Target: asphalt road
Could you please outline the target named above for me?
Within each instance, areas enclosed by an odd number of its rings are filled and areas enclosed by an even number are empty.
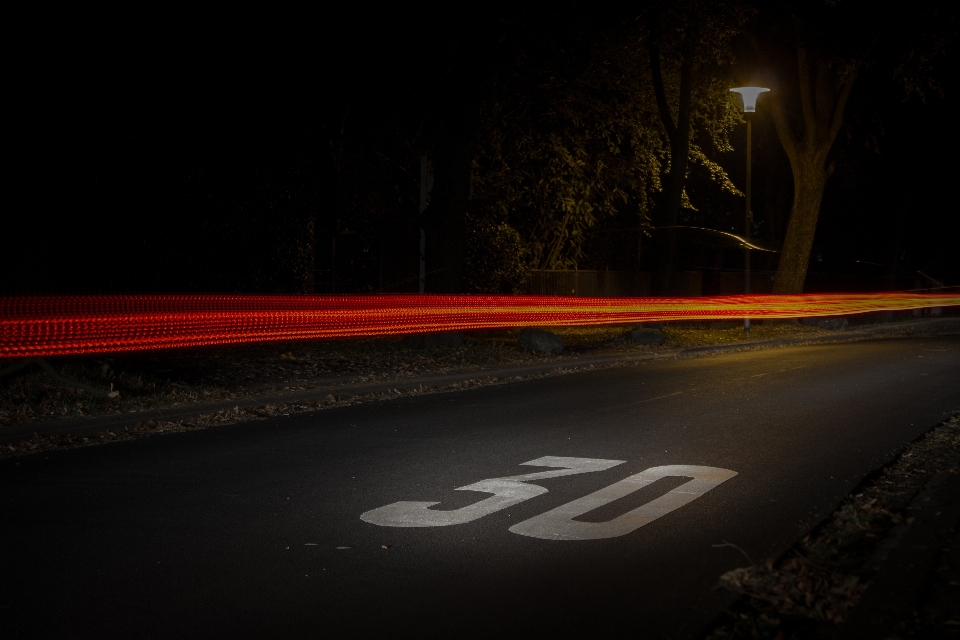
[[[49,638],[433,636],[566,636],[696,637],[730,598],[713,588],[720,573],[746,563],[736,544],[757,562],[779,553],[832,510],[858,482],[960,404],[960,337],[885,340],[745,352],[567,375],[459,392],[398,399],[226,427],[0,461],[0,638]],[[492,481],[465,491],[455,488],[526,474],[554,477]]]

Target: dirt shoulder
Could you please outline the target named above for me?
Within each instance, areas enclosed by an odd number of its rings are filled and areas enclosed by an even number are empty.
[[[720,326],[677,325],[665,327],[663,346],[636,345],[626,337],[632,326],[581,327],[551,329],[564,340],[564,353],[555,356],[530,353],[517,347],[517,330],[465,333],[462,346],[452,347],[418,345],[416,341],[393,337],[352,340],[293,342],[175,350],[101,357],[49,359],[58,374],[102,389],[120,393],[116,399],[94,397],[88,392],[59,383],[38,366],[0,378],[0,430],[11,425],[175,407],[206,402],[294,392],[315,388],[474,372],[479,373],[527,365],[548,364],[563,366],[589,358],[646,354],[669,354],[690,346],[732,344],[784,337],[817,337],[831,332],[813,327],[790,325],[756,326],[747,338],[738,324],[726,323]]]
[[[145,435],[220,425],[409,394],[435,393],[585,369],[633,364],[724,349],[756,348],[808,342],[861,339],[875,335],[907,335],[928,329],[934,320],[853,327],[842,332],[785,322],[757,323],[746,336],[740,322],[673,323],[663,326],[664,345],[636,345],[628,336],[634,325],[554,328],[566,346],[560,355],[533,354],[517,347],[518,329],[466,333],[458,346],[432,346],[420,339],[390,337],[343,341],[294,342],[168,351],[107,357],[50,359],[57,374],[101,389],[117,392],[115,398],[99,397],[56,380],[41,367],[30,367],[0,379],[0,456],[27,454],[52,447],[79,446]]]

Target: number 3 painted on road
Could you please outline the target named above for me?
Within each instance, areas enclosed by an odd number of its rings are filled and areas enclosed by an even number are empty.
[[[546,488],[526,482],[537,480],[605,470],[621,464],[626,461],[548,456],[520,464],[528,466],[559,467],[558,471],[547,471],[485,480],[454,489],[458,490],[486,492],[494,495],[477,503],[452,511],[441,511],[428,509],[439,502],[418,502],[402,501],[363,513],[360,517],[363,521],[382,526],[405,527],[433,527],[467,523],[526,500],[548,492]]]
[[[711,467],[686,465],[670,465],[650,468],[595,492],[510,527],[511,532],[530,537],[553,540],[580,540],[610,538],[626,535],[692,501],[727,480],[737,475],[735,471]],[[557,470],[486,480],[455,489],[492,493],[492,497],[450,512],[428,509],[438,502],[398,502],[363,513],[360,519],[376,525],[398,527],[422,527],[445,526],[469,522],[549,491],[528,481],[606,470],[623,463],[617,460],[553,457],[549,456],[523,463],[530,466],[561,467]],[[662,478],[671,476],[690,477],[690,481],[643,505],[607,522],[597,523],[580,522],[573,519],[632,493]]]

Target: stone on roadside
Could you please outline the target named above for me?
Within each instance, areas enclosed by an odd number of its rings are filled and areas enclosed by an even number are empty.
[[[765,318],[761,319],[754,319],[750,321],[755,324],[760,324],[768,326],[792,326],[801,325],[802,323],[801,318]]]
[[[561,338],[551,332],[544,330],[527,328],[520,331],[518,338],[518,346],[522,349],[536,353],[560,354],[563,350],[563,343]]]
[[[845,329],[849,323],[846,317],[822,317],[820,318],[805,318],[801,320],[801,323],[806,326],[815,326],[822,329],[831,330],[835,331]]]
[[[660,329],[643,326],[630,331],[629,337],[634,343],[644,345],[663,345],[665,340],[662,332]]]
[[[850,322],[845,318],[823,318],[816,324],[819,328],[831,330],[841,330],[846,328]]]
[[[441,333],[432,333],[408,335],[403,339],[402,344],[405,348],[420,349],[429,349],[441,347],[462,347],[464,343],[463,333],[459,332],[443,332]]]

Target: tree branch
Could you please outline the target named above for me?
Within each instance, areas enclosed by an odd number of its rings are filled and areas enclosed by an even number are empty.
[[[837,136],[842,125],[845,108],[847,103],[857,76],[857,72],[853,72],[847,79],[844,84],[834,107],[826,141],[828,150],[832,146]]]
[[[677,135],[681,137],[677,142],[681,144],[686,142],[688,147],[690,125],[692,94],[692,73],[693,64],[688,55],[681,63],[680,72],[680,80],[678,110],[678,120],[676,128]]]
[[[666,99],[661,71],[660,54],[659,47],[655,44],[651,38],[649,45],[649,59],[655,96],[661,119],[669,137],[672,143],[676,136],[677,129],[669,110]]]
[[[817,119],[818,133],[825,134],[829,129],[831,116],[836,100],[836,95],[834,74],[822,57],[817,57],[815,65],[816,69],[814,83],[815,88],[814,95],[814,107]]]
[[[815,139],[815,133],[816,123],[811,92],[811,82],[809,62],[806,45],[803,40],[803,27],[798,17],[795,21],[795,30],[797,41],[797,53],[799,84],[801,103],[805,128],[804,138],[808,141]]]
[[[782,103],[779,95],[775,94],[770,96],[769,104],[770,104],[774,122],[780,141],[793,165],[797,155],[797,148],[800,142],[789,122],[788,115]]]

